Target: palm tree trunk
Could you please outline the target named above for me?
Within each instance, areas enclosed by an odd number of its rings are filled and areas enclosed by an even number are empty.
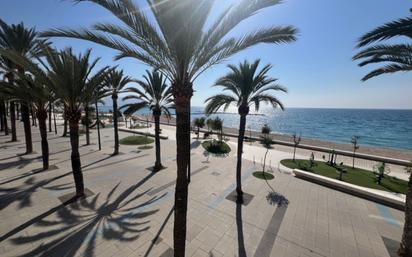
[[[193,92],[191,85],[180,85],[173,85],[173,91],[174,99],[176,107],[176,140],[177,156],[176,160],[177,166],[177,175],[175,193],[174,232],[174,257],[185,257],[186,230],[187,214],[188,190],[187,170],[190,159],[190,102]]]
[[[96,116],[97,131],[98,135],[98,142],[99,150],[101,150],[101,143],[100,128],[100,123],[99,114],[98,105],[97,101],[95,102]]]
[[[57,134],[57,126],[56,119],[56,115],[55,110],[53,105],[53,114],[54,128],[56,136]]]
[[[117,98],[118,98],[117,94],[113,94],[112,96],[113,106],[113,117],[114,135],[114,150],[113,155],[117,155],[119,152],[119,145],[118,126],[118,113]]]
[[[243,144],[245,131],[246,121],[246,115],[241,113],[240,118],[239,132],[238,141],[237,157],[236,176],[236,181],[237,187],[236,185],[237,199],[238,203],[243,203],[243,193],[241,183],[241,174],[242,164]]]
[[[72,150],[71,157],[71,161],[73,173],[76,189],[76,197],[80,197],[84,196],[84,187],[82,171],[81,166],[81,162],[79,152],[79,122],[81,115],[80,111],[75,111],[77,110],[71,111],[69,110],[68,115],[70,130],[70,141]]]
[[[4,101],[2,100],[0,100],[0,131],[4,131],[4,119],[3,117],[5,113],[4,106]]]
[[[26,148],[26,154],[32,153],[33,152],[32,139],[31,130],[30,117],[29,106],[27,102],[22,102],[21,110],[22,112],[22,116],[24,127],[25,138]]]
[[[86,134],[86,145],[90,145],[90,132],[89,115],[89,110],[88,103],[85,107],[85,118]]]
[[[49,121],[48,119],[49,123],[48,121],[49,125],[49,132],[52,132],[52,104],[53,103],[49,102],[49,110],[48,108],[49,116],[48,114]]]
[[[160,117],[161,111],[159,110],[155,110],[154,109],[153,114],[155,121],[155,145],[156,159],[154,169],[155,172],[160,170],[162,167],[161,161],[160,136]]]
[[[34,112],[32,107],[30,107],[30,111],[32,118],[32,126],[37,126],[37,122],[36,113]]]
[[[66,106],[64,106],[63,116],[64,122],[64,130],[62,136],[62,137],[66,137],[67,136],[67,132],[68,124],[66,112]]]
[[[406,194],[405,215],[405,220],[402,238],[400,248],[398,251],[400,257],[408,257],[412,256],[412,174],[411,172],[409,179],[408,186],[408,190]]]
[[[8,125],[7,116],[7,109],[6,104],[4,101],[2,105],[3,112],[3,116],[4,130],[6,136],[9,135]]]
[[[12,138],[11,136],[11,141],[13,142],[17,141],[16,126],[16,119],[15,102],[13,101],[11,102],[10,103],[10,114],[11,130]]]
[[[16,120],[19,120],[20,118],[20,107],[19,103],[16,103],[16,112],[17,116]]]
[[[43,109],[44,110],[38,110],[36,115],[38,119],[39,127],[41,138],[42,159],[43,163],[43,170],[47,170],[49,167],[49,148],[47,138],[47,128],[46,124],[47,116],[47,111]]]

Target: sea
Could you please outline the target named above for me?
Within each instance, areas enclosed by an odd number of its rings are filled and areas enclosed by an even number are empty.
[[[266,124],[270,126],[273,133],[288,135],[296,134],[306,138],[341,143],[350,144],[352,136],[359,136],[359,144],[366,146],[400,149],[412,150],[412,110],[376,109],[336,109],[314,108],[288,108],[284,111],[271,109],[257,114],[248,115],[246,129],[249,130],[260,131],[262,126]],[[211,117],[219,116],[223,121],[224,127],[238,128],[239,124],[239,115],[235,112],[228,112],[211,115]],[[193,119],[204,116],[203,107],[192,107],[191,112],[191,118]],[[148,113],[148,110],[143,110],[139,113]]]

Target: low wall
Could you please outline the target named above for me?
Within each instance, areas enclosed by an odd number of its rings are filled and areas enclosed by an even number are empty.
[[[136,134],[142,135],[146,135],[150,137],[155,137],[155,135],[147,132],[143,132],[129,129],[121,128],[120,128],[117,130],[124,132]],[[168,136],[159,135],[160,139],[167,140],[168,138]]]

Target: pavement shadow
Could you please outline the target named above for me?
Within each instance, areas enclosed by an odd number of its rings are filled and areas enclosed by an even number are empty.
[[[91,257],[95,256],[95,249],[97,244],[97,240],[101,238],[106,241],[116,240],[117,241],[130,242],[138,239],[142,233],[150,228],[150,216],[158,212],[158,209],[154,210],[149,210],[149,208],[163,198],[166,194],[158,196],[154,196],[144,201],[143,198],[150,189],[140,193],[134,192],[155,174],[151,173],[134,185],[118,193],[118,189],[120,182],[110,190],[104,200],[100,200],[100,194],[84,199],[79,200],[69,205],[64,205],[54,210],[56,214],[52,219],[47,217],[52,213],[32,219],[29,224],[45,228],[40,232],[33,235],[22,235],[11,239],[11,243],[17,246],[35,244],[39,245],[26,253],[19,256],[23,257],[42,256],[63,256],[70,257],[77,256],[80,250],[83,251],[82,256]]]
[[[37,160],[41,160],[41,156],[38,156],[30,158],[25,158],[21,156],[15,156],[12,158],[16,158],[18,159],[8,162],[4,163],[0,163],[0,170],[4,170],[16,167],[19,169],[23,169],[24,168],[28,165]]]
[[[199,147],[201,144],[201,142],[199,141],[195,141],[193,142],[192,142],[190,147],[192,148],[190,149],[195,149]]]
[[[172,207],[158,231],[155,236],[152,240],[150,245],[144,256],[144,257],[148,257],[153,248],[160,238],[160,234],[161,234],[170,218],[174,211],[174,206],[172,206]]]
[[[38,181],[33,177],[26,179],[21,186],[8,188],[0,188],[0,210],[4,209],[13,203],[18,202],[18,208],[21,209],[25,207],[30,207],[32,203],[32,196],[37,190],[41,188],[55,191],[64,190],[72,187],[72,183],[67,183],[51,186],[46,186],[50,183],[63,177],[69,174],[64,174],[50,179],[46,179]]]

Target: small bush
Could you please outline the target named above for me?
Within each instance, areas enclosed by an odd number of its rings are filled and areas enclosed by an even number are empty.
[[[206,141],[202,143],[202,145],[206,151],[207,151],[214,154],[228,154],[231,150],[230,146],[223,141],[211,140],[210,141]]]
[[[131,136],[124,138],[119,141],[120,144],[127,145],[141,145],[150,144],[154,142],[154,139],[146,136]]]

